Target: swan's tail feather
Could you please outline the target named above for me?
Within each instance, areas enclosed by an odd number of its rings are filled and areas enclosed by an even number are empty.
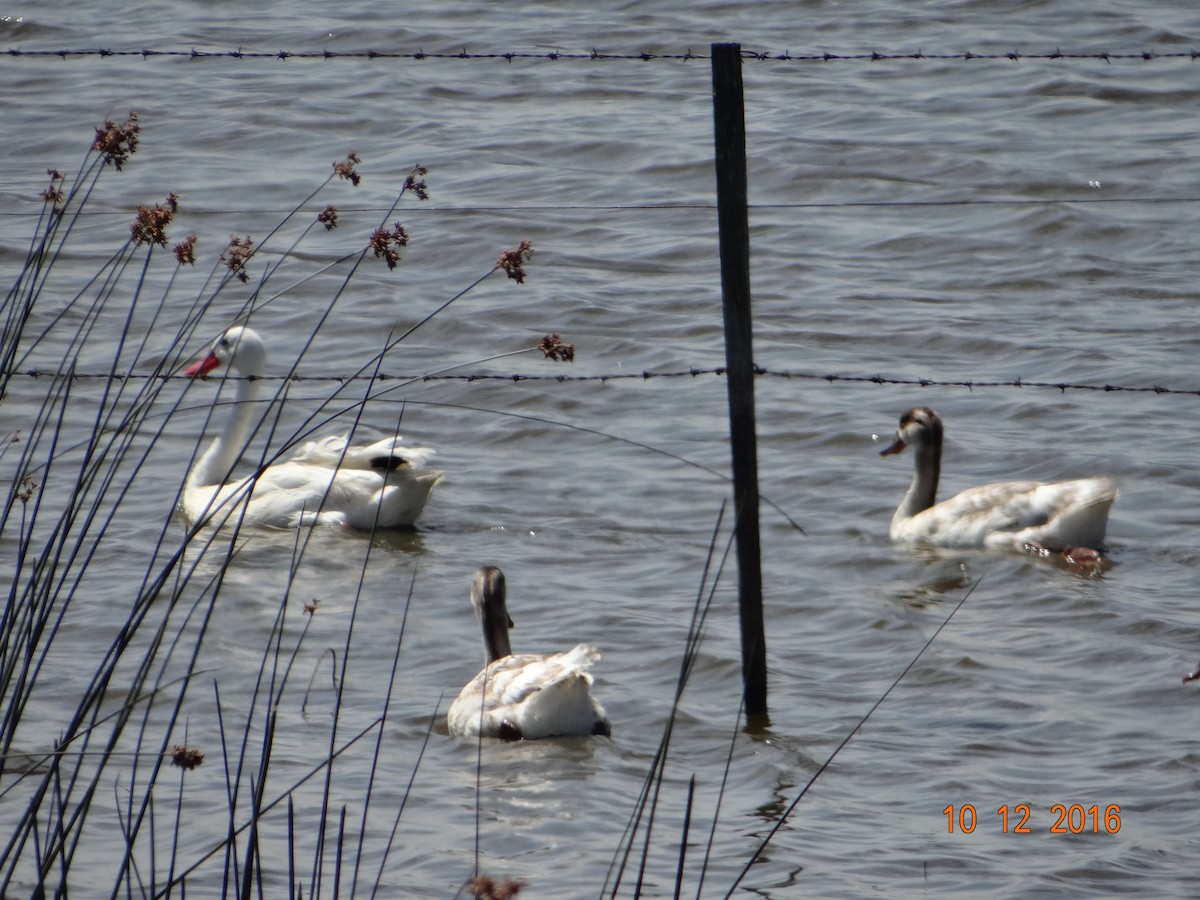
[[[1119,493],[1115,482],[1108,478],[1080,479],[1076,496],[1042,530],[1042,534],[1034,540],[1049,549],[1060,550],[1070,547],[1081,547],[1101,551],[1105,548],[1107,527],[1109,512]]]

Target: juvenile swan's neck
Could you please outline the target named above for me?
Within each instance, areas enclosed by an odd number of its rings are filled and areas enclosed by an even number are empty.
[[[894,516],[893,523],[904,521],[929,508],[935,504],[940,472],[941,448],[940,444],[919,444],[914,447],[914,476],[909,488]]]
[[[509,631],[513,624],[508,614],[506,606],[506,584],[502,571],[495,566],[485,566],[477,572],[472,591],[472,604],[475,608],[483,631],[487,664],[511,655]]]
[[[222,430],[193,468],[188,478],[190,484],[195,487],[220,485],[226,482],[242,454],[254,422],[255,410],[253,401],[258,394],[258,382],[255,378],[244,377],[238,380],[232,407]]]

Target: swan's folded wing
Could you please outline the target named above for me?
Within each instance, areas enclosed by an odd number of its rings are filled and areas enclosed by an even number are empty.
[[[586,644],[579,644],[570,651],[544,656],[510,656],[493,663],[493,689],[497,705],[521,704],[534,692],[551,688],[566,680],[578,679],[588,686],[593,682],[588,670],[601,656],[596,649]]]
[[[336,466],[346,447],[346,435],[334,435],[308,441],[298,446],[287,461],[302,464],[329,467]]]
[[[335,474],[336,470],[324,467],[289,460],[267,467],[254,481],[254,501],[259,502],[268,495],[280,495],[282,500],[291,497],[294,506],[298,506],[314,497],[320,499],[324,494]]]
[[[588,692],[593,679],[587,670],[599,657],[598,650],[581,643],[568,652],[546,656],[509,656],[493,662],[466,686],[451,706],[447,719],[450,733],[464,735],[477,734],[481,729],[485,735],[510,739],[517,737],[531,739],[564,734],[610,734],[610,726],[603,708]]]
[[[424,467],[436,452],[430,448],[405,446],[399,437],[387,438],[365,445],[347,447],[347,435],[335,435],[307,442],[299,447],[287,462],[331,468],[370,470],[382,474],[404,467],[416,469]]]
[[[922,540],[945,546],[981,546],[988,534],[1015,531],[1022,527],[1021,520],[1030,495],[1040,484],[1036,482],[1006,482],[986,485],[967,489],[915,515],[904,524],[904,536],[909,539]]]
[[[946,546],[998,546],[1034,542],[1055,549],[1070,545],[1097,547],[1103,543],[1108,510],[1117,495],[1116,483],[1106,477],[1060,482],[1009,482],[984,485],[966,490],[919,513],[903,525],[902,536]]]

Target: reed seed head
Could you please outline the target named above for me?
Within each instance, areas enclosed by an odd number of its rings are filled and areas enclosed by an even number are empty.
[[[168,197],[165,206],[156,204],[152,207],[138,206],[135,220],[131,227],[131,235],[134,242],[152,244],[165,247],[167,243],[165,229],[170,223],[178,207],[178,195],[172,192]]]
[[[249,277],[245,267],[254,252],[252,239],[248,236],[243,239],[236,236],[232,236],[228,245],[219,258],[242,283],[248,282]]]
[[[474,900],[511,900],[517,896],[524,886],[524,882],[518,880],[506,879],[499,882],[487,876],[477,875],[468,882],[468,887]]]
[[[356,188],[361,182],[361,175],[355,170],[355,166],[362,161],[353,150],[350,150],[344,160],[333,163],[333,167],[335,174],[339,177],[350,181]]]
[[[554,361],[573,362],[575,357],[575,344],[563,342],[558,333],[551,333],[542,338],[538,345],[538,349],[542,351],[545,357]]]
[[[31,473],[25,473],[20,480],[15,495],[25,506],[40,486]],[[16,438],[12,440],[15,442]]]
[[[315,597],[303,605],[303,611],[305,615],[312,616],[314,615],[319,605],[319,600]]]
[[[406,180],[404,187],[404,192],[412,192],[422,201],[429,199],[428,187],[426,182],[423,180],[427,172],[426,167],[419,165],[415,167]]]
[[[173,765],[188,771],[192,770],[200,766],[204,759],[204,753],[197,748],[191,747],[184,744],[176,744],[170,752],[171,760]]]
[[[338,212],[335,206],[331,205],[327,205],[316,217],[316,221],[324,226],[327,231],[333,230],[337,225]]]
[[[528,238],[521,241],[517,248],[503,251],[497,260],[496,267],[504,270],[510,279],[514,280],[519,284],[524,284],[525,274],[524,266],[529,260],[533,252],[531,242]]]
[[[56,212],[62,211],[60,206],[64,199],[64,195],[62,189],[62,183],[65,177],[62,173],[55,169],[48,169],[47,173],[50,177],[50,186],[45,190],[40,195],[44,202],[52,204]]]
[[[173,251],[179,264],[195,265],[195,246],[199,237],[194,233],[188,235],[186,239],[175,245]]]
[[[137,150],[139,126],[137,113],[131,111],[123,124],[119,125],[107,119],[102,128],[96,129],[96,137],[91,149],[104,154],[105,164],[112,163],[117,171],[121,171],[125,162]]]
[[[375,256],[384,258],[387,263],[389,269],[394,269],[400,259],[399,249],[408,245],[409,236],[401,224],[397,222],[390,231],[380,228],[371,235],[370,244]]]

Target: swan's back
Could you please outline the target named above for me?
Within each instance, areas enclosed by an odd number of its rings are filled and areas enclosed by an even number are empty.
[[[465,687],[450,707],[447,720],[450,733],[463,736],[480,735],[510,739],[534,739],[563,735],[610,735],[611,727],[604,709],[589,692],[593,681],[589,669],[601,656],[593,646],[581,643],[569,651],[551,655],[512,655],[493,661]]]
[[[241,519],[242,524],[285,527],[319,524],[347,526],[360,529],[406,527],[414,524],[424,509],[433,488],[442,476],[441,472],[408,465],[407,460],[400,464],[394,456],[387,456],[388,466],[381,471],[369,468],[334,468],[291,459],[268,467],[257,477],[220,485],[187,485],[183,502],[185,515],[193,522],[211,517],[216,521]],[[424,448],[413,448],[416,459],[427,459],[433,452]],[[246,501],[244,513],[238,507]]]
[[[389,472],[398,472],[404,469],[415,470],[424,468],[435,454],[433,449],[421,447],[413,447],[402,444],[399,437],[383,439],[364,446],[349,446],[345,435],[335,435],[307,442],[299,447],[288,461],[327,468],[356,469],[372,471],[385,475]]]
[[[1071,547],[1104,548],[1109,511],[1118,494],[1116,484],[1109,478],[1100,477],[1049,483],[1027,482],[996,483],[968,489],[908,518],[897,516],[890,529],[891,538],[950,547],[1023,547],[1030,544],[1057,551]]]

